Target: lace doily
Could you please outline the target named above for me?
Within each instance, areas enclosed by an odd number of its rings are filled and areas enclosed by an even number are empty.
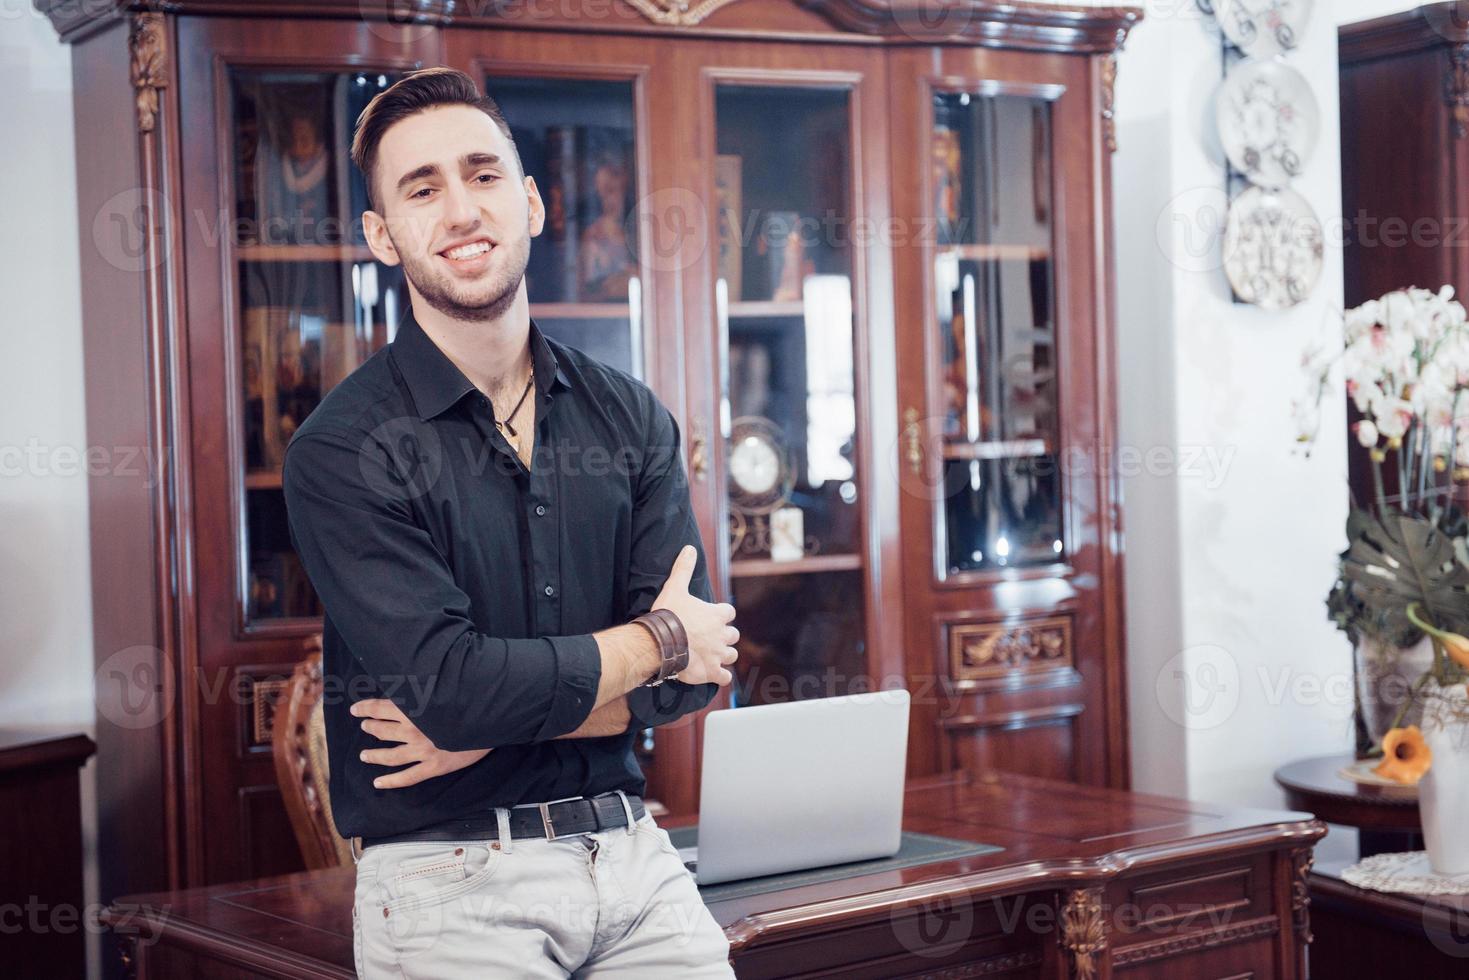
[[[1431,896],[1469,894],[1469,873],[1457,875],[1443,875],[1432,871],[1425,851],[1379,854],[1364,859],[1342,871],[1341,879],[1356,887],[1379,891]]]

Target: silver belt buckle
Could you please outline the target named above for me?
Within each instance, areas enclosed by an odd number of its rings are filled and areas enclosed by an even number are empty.
[[[578,799],[582,797],[572,797],[535,804],[541,815],[546,840],[550,841],[558,839],[553,827],[549,806]]]

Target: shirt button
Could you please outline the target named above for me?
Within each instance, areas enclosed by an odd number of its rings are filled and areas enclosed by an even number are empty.
[[[545,516],[547,509],[544,505],[538,505],[535,509],[535,514],[538,516]]]
[[[548,585],[544,589],[544,594],[549,597],[553,596],[555,592],[554,586]]]

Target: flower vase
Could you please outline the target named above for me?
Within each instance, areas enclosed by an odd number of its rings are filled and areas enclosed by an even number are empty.
[[[1421,824],[1429,862],[1434,872],[1443,875],[1469,874],[1469,835],[1464,832],[1469,819],[1469,689],[1463,683],[1441,688],[1430,679],[1422,692],[1423,715],[1421,731],[1432,756],[1430,768],[1420,781],[1418,789]]]
[[[1424,636],[1415,646],[1403,648],[1391,646],[1361,635],[1357,640],[1355,650],[1357,690],[1364,726],[1372,745],[1380,745],[1384,736],[1392,728],[1419,724],[1422,702],[1414,701],[1400,717],[1399,713],[1411,698],[1411,690],[1415,682],[1432,667],[1434,652],[1430,637]]]

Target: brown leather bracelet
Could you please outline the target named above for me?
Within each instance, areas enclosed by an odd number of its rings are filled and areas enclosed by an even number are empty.
[[[658,686],[687,667],[690,655],[687,635],[682,623],[672,611],[667,609],[658,609],[637,617],[633,621],[648,630],[657,645],[660,656],[659,670],[642,686]]]

